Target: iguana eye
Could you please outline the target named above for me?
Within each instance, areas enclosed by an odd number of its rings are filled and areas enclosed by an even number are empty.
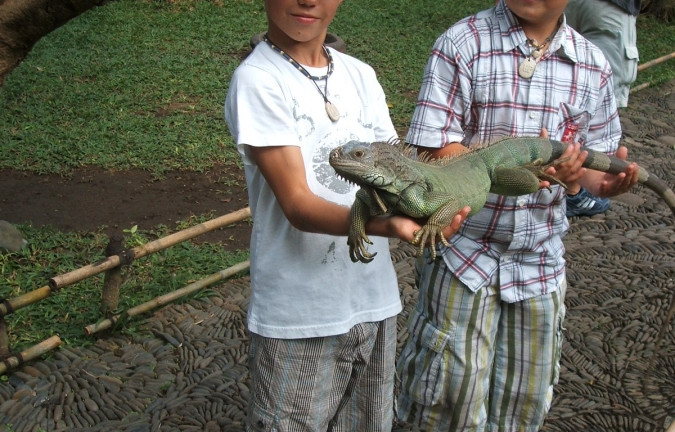
[[[354,155],[359,158],[363,157],[364,153],[362,150],[358,150],[354,152]]]

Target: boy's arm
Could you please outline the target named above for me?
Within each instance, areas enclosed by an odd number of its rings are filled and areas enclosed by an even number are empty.
[[[470,150],[459,142],[454,142],[450,143],[447,143],[444,147],[436,148],[417,146],[417,152],[421,155],[425,153],[429,155],[432,159],[437,159],[445,157],[455,156],[469,151]]]
[[[273,147],[251,147],[251,154],[277,199],[286,217],[295,228],[304,231],[343,236],[348,234],[350,222],[350,208],[333,203],[318,196],[311,191],[307,183],[305,169],[300,149],[295,146],[278,146]],[[420,224],[409,218],[396,216],[370,218],[366,226],[367,233],[372,235],[397,238],[409,242],[414,238],[414,233],[421,228]],[[455,217],[451,225],[443,231],[447,239],[456,232],[468,213],[468,207]]]

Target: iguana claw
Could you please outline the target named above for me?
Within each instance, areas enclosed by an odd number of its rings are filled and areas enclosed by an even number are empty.
[[[422,256],[424,251],[424,247],[426,247],[428,241],[432,262],[436,257],[436,249],[435,245],[439,242],[446,246],[450,246],[446,238],[442,234],[441,227],[431,226],[428,224],[423,227],[414,233],[414,239],[410,242],[414,245],[419,246],[415,256]]]
[[[368,263],[372,261],[377,254],[376,252],[372,254],[368,252],[365,243],[369,244],[373,244],[365,234],[355,237],[350,234],[348,239],[350,258],[354,263],[359,262]]]

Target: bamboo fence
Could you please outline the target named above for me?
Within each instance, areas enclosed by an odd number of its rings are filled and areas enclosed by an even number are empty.
[[[95,275],[106,272],[106,278],[104,289],[114,293],[113,297],[119,293],[119,286],[114,285],[121,283],[121,278],[116,276],[120,266],[131,262],[136,259],[152,254],[216,229],[250,218],[250,207],[239,210],[199,224],[129,250],[122,250],[97,262],[49,279],[49,284],[22,295],[0,302],[0,375],[28,360],[34,359],[59,346],[62,342],[58,336],[54,336],[18,354],[11,355],[8,344],[6,316],[19,309],[35,303],[47,297],[53,292]],[[123,315],[131,317],[168,303],[249,268],[250,262],[244,261],[177,290],[130,309]],[[85,327],[86,334],[93,334],[111,326],[120,318],[119,314]],[[117,299],[104,295],[106,304],[102,304],[102,311],[110,310],[110,303],[115,304]]]
[[[124,316],[129,317],[133,317],[169,303],[179,298],[183,297],[224,279],[249,268],[250,262],[247,260],[213,274],[207,277],[192,283],[184,287],[153,299],[135,307],[128,309]],[[85,328],[86,333],[90,335],[109,328],[123,315],[116,315],[112,317],[105,319],[94,324],[87,325]]]

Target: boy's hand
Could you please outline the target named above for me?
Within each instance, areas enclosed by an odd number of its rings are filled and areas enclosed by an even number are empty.
[[[598,196],[608,197],[615,196],[627,192],[638,182],[639,167],[634,161],[626,168],[625,172],[615,175],[603,172],[598,180],[597,191],[590,190]],[[625,146],[621,146],[617,151],[615,156],[620,159],[625,160],[629,151]]]
[[[586,168],[582,167],[589,153],[585,151],[581,151],[581,147],[580,143],[576,142],[567,146],[565,150],[558,160],[562,161],[554,167],[547,168],[545,172],[550,175],[554,176],[567,186],[567,193],[571,195],[578,193],[581,187],[578,182],[586,174]],[[548,131],[543,127],[539,137],[548,138]]]
[[[404,241],[410,243],[415,237],[415,233],[421,229],[425,222],[424,220],[417,220],[402,216],[393,216],[389,218],[393,226],[393,230],[396,234],[395,236]],[[445,239],[449,239],[451,237],[460,229],[461,225],[467,217],[471,207],[466,206],[460,210],[460,212],[456,214],[449,225],[442,229],[442,234]],[[432,246],[428,244],[425,246]]]

